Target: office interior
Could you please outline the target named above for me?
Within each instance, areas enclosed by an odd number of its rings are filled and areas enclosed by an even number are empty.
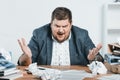
[[[115,2],[118,0],[0,0],[0,49],[4,48],[6,51],[10,51],[12,54],[12,62],[16,64],[19,57],[22,53],[22,52],[18,43],[17,40],[23,37],[24,38],[26,39],[27,43],[28,43],[32,35],[32,33],[34,29],[39,27],[50,22],[51,18],[51,13],[56,7],[61,6],[69,8],[72,12],[73,18],[73,25],[75,25],[77,26],[85,29],[88,30],[89,34],[91,38],[95,44],[96,46],[98,43],[102,43],[103,44],[103,48],[100,51],[100,53],[104,56],[105,53],[108,53],[107,48],[107,44],[110,43],[118,42],[118,40],[120,37],[120,19],[120,2]],[[117,4],[117,8],[116,6],[113,6]]]

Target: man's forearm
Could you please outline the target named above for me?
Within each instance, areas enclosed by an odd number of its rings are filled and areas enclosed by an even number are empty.
[[[18,61],[19,65],[23,66],[27,66],[32,63],[32,62],[31,58],[26,55],[27,54],[22,54],[19,59],[19,63]]]

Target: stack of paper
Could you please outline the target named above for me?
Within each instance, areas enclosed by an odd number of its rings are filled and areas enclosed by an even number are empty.
[[[21,71],[19,70],[18,70],[14,67],[12,68],[11,68],[0,70],[0,76],[4,76],[12,74],[13,74]]]
[[[20,70],[16,69],[16,65],[6,59],[0,54],[0,80],[8,80],[21,76],[23,74],[20,74]]]
[[[13,74],[12,74],[0,77],[0,80],[14,80],[18,78],[23,76],[24,75],[20,72],[18,72]]]

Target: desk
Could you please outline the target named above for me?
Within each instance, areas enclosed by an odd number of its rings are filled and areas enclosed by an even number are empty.
[[[90,72],[89,68],[86,66],[80,66],[76,65],[68,66],[43,66],[42,64],[42,67],[50,68],[64,70],[69,70],[73,69],[76,70],[74,69],[79,70],[84,70],[88,72]],[[34,76],[30,74],[27,74],[26,70],[25,72],[25,68],[27,68],[27,66],[17,66],[18,70],[19,68],[23,73],[23,77],[18,78],[15,80],[41,80],[39,79]],[[97,80],[98,77],[103,76],[105,75],[96,75],[98,76],[94,76],[93,78],[86,78],[83,80]],[[109,74],[104,74],[107,75],[111,75]]]

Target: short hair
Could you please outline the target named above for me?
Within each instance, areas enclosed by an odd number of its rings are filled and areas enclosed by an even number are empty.
[[[71,11],[67,8],[63,7],[57,7],[52,13],[51,19],[51,23],[54,19],[61,20],[69,19],[70,24],[72,21],[72,15]]]

